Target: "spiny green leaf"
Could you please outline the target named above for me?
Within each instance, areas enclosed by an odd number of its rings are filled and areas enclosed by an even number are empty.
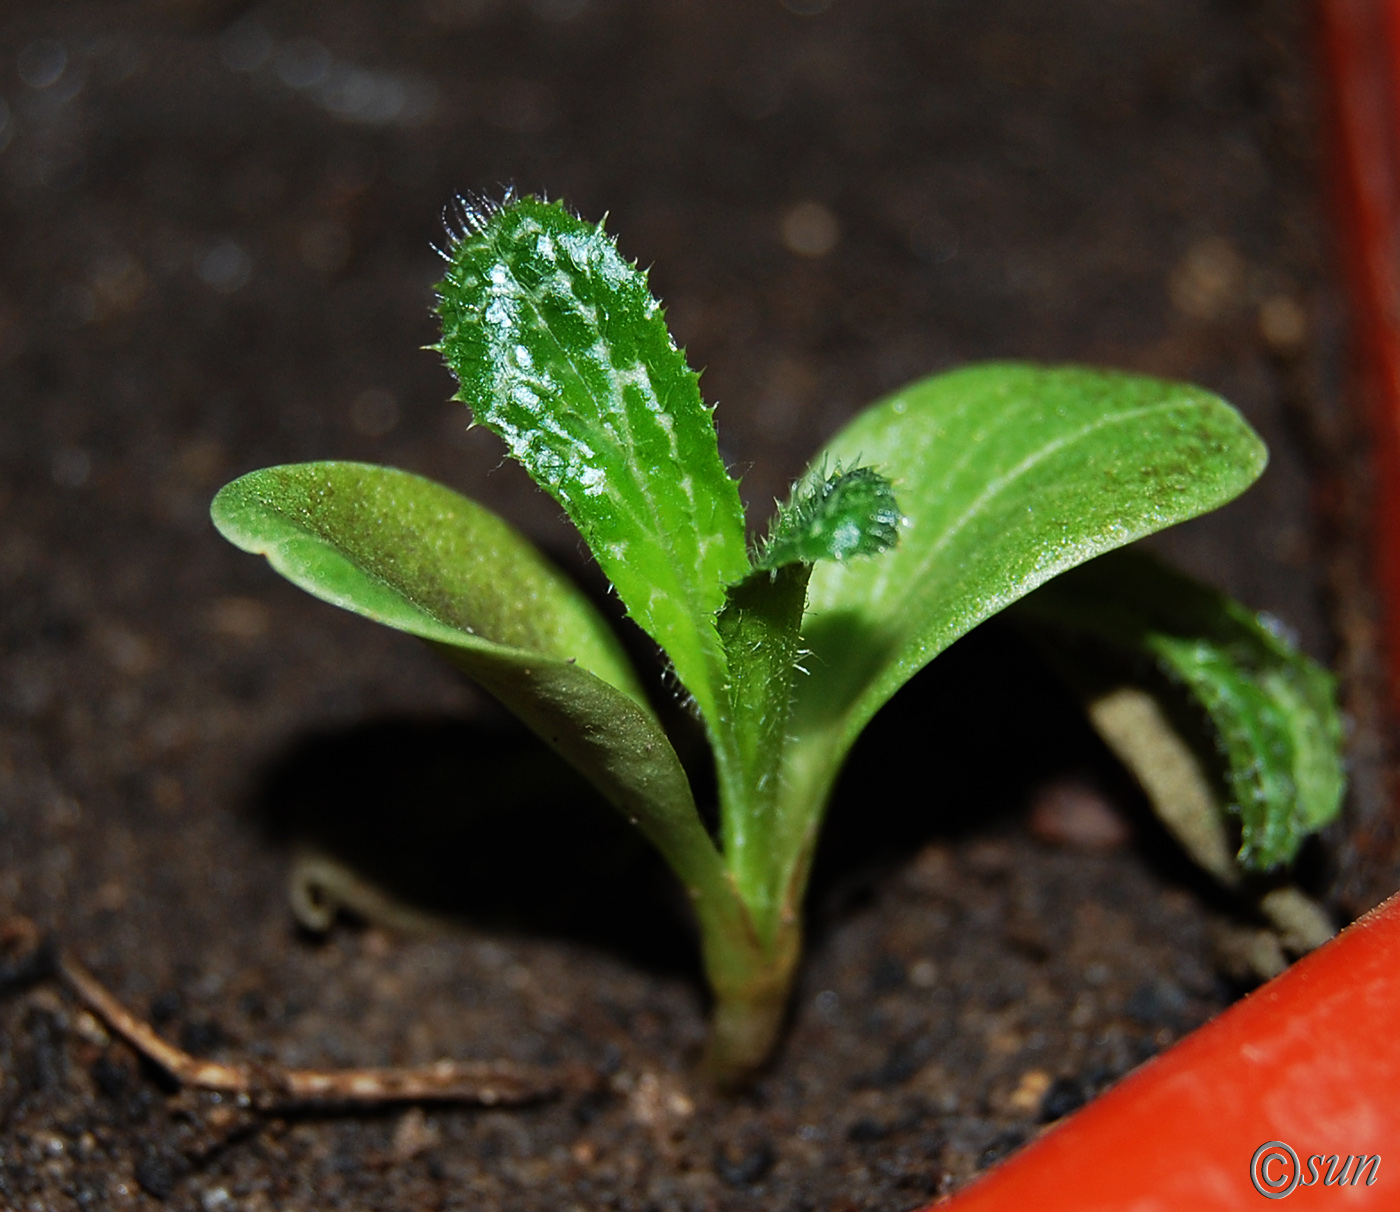
[[[451,247],[448,273],[438,287],[443,353],[475,418],[498,434],[535,480],[562,503],[632,615],[666,651],[679,677],[710,721],[723,716],[726,672],[713,618],[724,603],[726,587],[749,572],[738,489],[720,460],[711,413],[699,396],[698,379],[674,344],[644,274],[621,257],[611,237],[556,205],[528,198],[462,213],[463,231]]]
[[[1306,837],[1336,818],[1346,783],[1340,763],[1341,729],[1326,674],[1297,653],[1289,662],[1243,638],[1223,645],[1206,640],[1158,635],[1148,641],[1149,650],[1186,686],[1210,715],[1227,766],[1232,809],[1241,815],[1242,838],[1238,861],[1248,870],[1263,871],[1291,862]]]
[[[841,561],[857,556],[871,556],[887,550],[897,544],[902,517],[889,479],[869,467],[854,467],[844,472],[838,467],[831,475],[820,469],[796,485],[788,503],[780,507],[754,566],[767,571],[792,563],[811,563],[825,559]]]
[[[528,541],[487,509],[429,480],[402,471],[365,464],[328,462],[275,467],[251,473],[222,488],[212,504],[212,519],[225,537],[244,550],[265,555],[277,571],[318,598],[431,642],[513,711],[596,785],[654,841],[688,884],[727,895],[719,859],[697,816],[686,776],[611,630],[590,603]]]
[[[1138,552],[1120,552],[1075,569],[1038,590],[1016,608],[1028,619],[1043,621],[1068,634],[1087,636],[1130,657],[1148,657],[1208,715],[1222,761],[1231,810],[1240,815],[1242,841],[1237,861],[1248,870],[1263,871],[1291,861],[1305,837],[1333,820],[1339,811],[1346,781],[1341,763],[1342,727],[1331,676],[1243,606]]]
[[[784,796],[793,853],[809,853],[816,821],[802,803],[822,802],[849,747],[876,710],[933,657],[972,627],[1067,567],[1229,501],[1258,477],[1267,457],[1262,443],[1233,409],[1203,389],[1146,378],[1086,369],[991,363],[940,375],[908,386],[860,415],[835,438],[819,459],[870,462],[891,478],[906,518],[899,547],[875,560],[815,565],[803,638],[812,650],[809,678],[798,680]]]

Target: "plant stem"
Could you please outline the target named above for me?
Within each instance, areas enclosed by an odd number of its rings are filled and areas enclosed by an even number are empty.
[[[706,972],[715,997],[703,1066],[711,1081],[725,1090],[745,1085],[771,1057],[786,1017],[792,986],[801,952],[801,927],[797,921],[781,926],[772,946],[734,947],[734,939],[705,939]]]
[[[715,744],[719,778],[721,833],[724,861],[753,917],[763,946],[774,946],[783,910],[785,872],[774,842],[775,811],[780,791],[784,750],[788,742],[794,678],[799,651],[799,634],[811,564],[795,563],[778,569],[757,571],[729,590],[726,605],[716,621],[728,663],[728,744]]]
[[[786,866],[773,846],[774,809],[780,788],[783,751],[787,740],[799,631],[810,565],[794,564],[757,572],[729,590],[728,601],[717,622],[728,666],[727,713],[717,728],[714,747],[718,766],[723,860],[731,896],[697,900],[706,974],[715,998],[704,1069],[717,1085],[731,1088],[744,1084],[770,1057],[782,1028],[801,949],[801,917],[785,899]]]

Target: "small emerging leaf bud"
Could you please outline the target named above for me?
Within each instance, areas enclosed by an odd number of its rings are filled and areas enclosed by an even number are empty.
[[[889,479],[870,468],[856,467],[843,472],[839,467],[829,476],[823,467],[795,486],[789,502],[781,506],[754,565],[759,569],[770,571],[791,563],[812,563],[820,559],[843,561],[854,556],[876,555],[895,546],[903,519]]]

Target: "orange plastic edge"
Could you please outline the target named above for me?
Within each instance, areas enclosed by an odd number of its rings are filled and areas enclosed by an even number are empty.
[[[938,1203],[939,1212],[1235,1212],[1287,1198],[1292,1208],[1400,1209],[1400,901],[1397,895],[1336,938],[952,1198]],[[1400,705],[1400,0],[1316,0],[1320,48],[1329,86],[1332,199],[1353,314],[1355,364],[1374,435],[1376,562],[1384,602],[1392,694]]]
[[[1259,1147],[1275,1141],[1292,1146],[1301,1167],[1301,1182],[1286,1198],[1291,1209],[1398,1209],[1400,1200],[1400,897],[1393,897],[1339,936],[1128,1077],[1103,1096],[937,1208],[942,1212],[1230,1212],[1269,1206],[1251,1181],[1251,1161]],[[1292,1165],[1285,1156],[1267,1166],[1263,1179],[1286,1187]],[[1345,1159],[1378,1155],[1382,1160],[1357,1183],[1350,1181],[1363,1164]],[[1335,1153],[1346,1182],[1327,1186],[1328,1160]],[[1319,1180],[1309,1185],[1311,1157],[1318,1157]]]

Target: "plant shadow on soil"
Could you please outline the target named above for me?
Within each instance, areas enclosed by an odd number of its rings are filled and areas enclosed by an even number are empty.
[[[386,718],[303,738],[269,765],[251,805],[273,838],[333,856],[410,908],[479,926],[574,941],[603,949],[647,970],[700,979],[697,945],[682,893],[657,853],[587,783],[527,731],[506,721],[489,725],[448,718]],[[1013,829],[1038,786],[1070,776],[1095,786],[1128,817],[1135,843],[1151,867],[1220,906],[1224,896],[1186,860],[1154,819],[1136,786],[1090,729],[1076,701],[1012,628],[992,621],[955,644],[900,692],[860,738],[841,777],[822,833],[807,902],[809,941],[813,946],[874,896],[882,881],[927,843]],[[705,770],[696,775],[697,800],[707,803],[713,783]]]

